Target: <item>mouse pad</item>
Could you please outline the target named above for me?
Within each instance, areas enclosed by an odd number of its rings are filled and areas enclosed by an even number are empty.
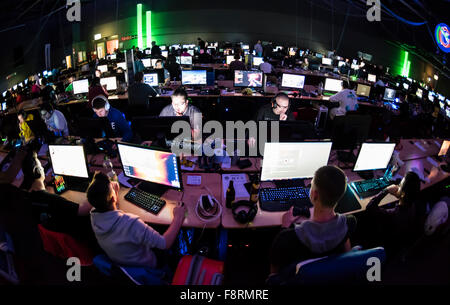
[[[341,214],[361,209],[361,206],[353,193],[350,188],[350,185],[347,185],[347,189],[346,192],[343,197],[338,203],[335,209],[336,212]]]

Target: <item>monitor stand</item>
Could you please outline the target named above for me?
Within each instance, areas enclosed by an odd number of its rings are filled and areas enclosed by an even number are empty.
[[[274,181],[274,185],[275,184],[277,188],[296,187],[305,187],[304,179],[290,179],[288,180],[278,180]]]
[[[142,181],[137,187],[141,190],[146,192],[157,196],[160,197],[169,189],[169,187],[162,185],[144,181]]]
[[[358,175],[362,178],[366,180],[369,180],[374,178],[374,174],[373,171],[369,170],[365,171],[362,171],[358,172]]]
[[[352,151],[337,151],[337,157],[339,161],[343,162],[350,163],[354,164],[356,161],[356,157],[353,153]]]

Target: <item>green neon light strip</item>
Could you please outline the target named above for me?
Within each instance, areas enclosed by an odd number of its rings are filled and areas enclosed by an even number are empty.
[[[151,11],[146,11],[146,23],[147,41],[147,48],[151,47],[152,37],[151,17]]]
[[[142,22],[142,4],[137,4],[137,25],[138,43],[138,47],[139,49],[143,49],[143,41]]]
[[[409,77],[410,71],[411,61],[408,61],[406,73],[406,77]]]
[[[406,50],[404,53],[404,61],[402,71],[402,76],[407,77],[407,72],[408,58],[409,54]]]

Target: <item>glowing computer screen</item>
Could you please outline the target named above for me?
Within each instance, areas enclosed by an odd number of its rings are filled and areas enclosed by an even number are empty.
[[[84,178],[89,178],[88,171],[84,149],[82,145],[49,145],[49,152],[54,174],[58,175],[69,176]]]

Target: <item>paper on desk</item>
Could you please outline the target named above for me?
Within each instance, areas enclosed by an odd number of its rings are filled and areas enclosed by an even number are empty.
[[[415,142],[414,145],[418,147],[418,148],[424,152],[427,150],[418,142]]]
[[[226,196],[226,192],[228,188],[230,179],[231,180],[233,180],[235,191],[235,197],[238,198],[248,197],[250,196],[244,185],[247,181],[247,175],[245,174],[223,174],[222,177],[222,183],[223,195],[224,199]]]

